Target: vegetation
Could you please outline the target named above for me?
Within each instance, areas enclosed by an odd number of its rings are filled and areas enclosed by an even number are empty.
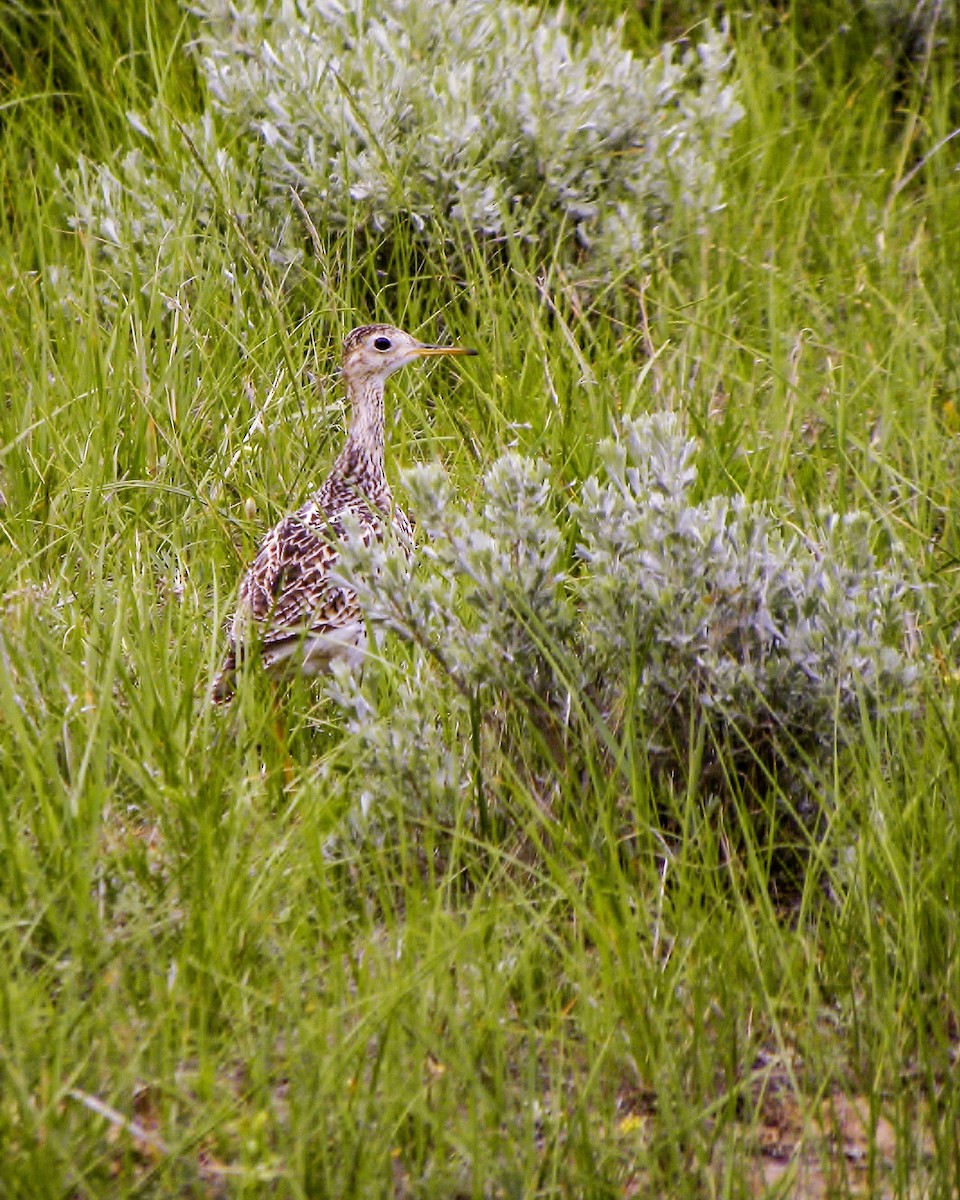
[[[0,5],[0,258],[5,297],[0,325],[0,1197],[179,1196],[955,1195],[960,1186],[957,1089],[960,730],[955,630],[960,617],[954,482],[960,461],[955,84],[960,35],[946,19],[891,67],[872,14],[822,12],[803,30],[771,9],[732,18],[723,43],[723,85],[738,117],[697,147],[711,203],[640,202],[636,244],[596,257],[549,189],[520,194],[510,228],[489,235],[445,209],[387,223],[313,206],[308,186],[284,206],[286,179],[189,48],[210,33],[203,17],[167,0],[85,6],[66,0],[43,11]],[[392,381],[391,466],[430,535],[410,585],[396,590],[400,559],[382,556],[369,596],[392,624],[362,681],[339,675],[320,691],[298,682],[279,698],[251,671],[227,711],[208,701],[236,581],[264,528],[301,499],[332,461],[344,418],[333,368],[344,331],[379,318],[480,349],[479,357]],[[695,556],[629,557],[615,537],[658,538],[657,518],[736,530],[697,601],[726,691],[707,672],[671,705],[669,678],[683,679],[690,609],[653,587],[674,568],[696,598]],[[743,575],[748,638],[728,634],[736,602],[724,570],[747,550],[780,573]],[[641,66],[673,24],[664,5],[619,32]],[[614,5],[585,4],[570,54],[609,42]],[[770,598],[769,619],[809,641],[772,638],[757,594]],[[614,620],[632,587],[639,593],[634,626]],[[672,121],[696,78],[668,95]]]

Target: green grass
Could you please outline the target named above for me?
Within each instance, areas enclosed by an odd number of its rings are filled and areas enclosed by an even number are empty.
[[[83,153],[102,160],[137,143],[124,113],[155,92],[174,117],[202,103],[182,52],[190,29],[171,0],[153,0],[144,25],[115,3],[88,25],[86,7],[64,2],[45,25],[0,5],[8,41],[0,99],[0,597],[0,1196],[668,1196],[955,1195],[960,1186],[960,1094],[954,1083],[960,1005],[960,738],[954,632],[960,613],[955,479],[960,462],[960,408],[957,142],[929,153],[958,124],[954,85],[960,42],[903,76],[827,31],[821,47],[797,46],[789,22],[744,20],[732,29],[746,114],[724,177],[730,202],[704,232],[673,227],[640,296],[628,279],[586,298],[525,250],[495,269],[474,251],[460,279],[400,243],[382,251],[330,233],[328,262],[289,290],[225,215],[201,235],[186,218],[176,246],[184,264],[241,265],[242,304],[218,269],[199,274],[176,314],[153,278],[113,310],[101,305],[94,248],[65,228],[55,171]],[[265,695],[252,679],[226,714],[205,699],[240,570],[265,526],[305,495],[332,459],[343,426],[332,366],[344,330],[380,318],[479,347],[479,358],[393,381],[393,465],[440,458],[468,499],[482,470],[510,443],[549,459],[559,494],[590,469],[611,415],[669,404],[683,409],[702,442],[706,489],[741,491],[801,525],[821,506],[867,509],[907,544],[926,586],[919,655],[927,676],[921,713],[863,722],[862,741],[828,787],[828,825],[789,908],[775,903],[773,849],[742,808],[705,809],[696,793],[669,798],[648,779],[642,746],[624,745],[621,769],[563,780],[562,821],[505,773],[497,822],[483,833],[472,809],[451,826],[391,813],[389,841],[356,838],[320,767],[350,760],[335,714],[296,688],[281,743]],[[69,266],[81,282],[70,304],[54,303],[42,277],[53,266]]]

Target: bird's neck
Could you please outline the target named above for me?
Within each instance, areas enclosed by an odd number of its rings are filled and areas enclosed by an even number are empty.
[[[384,463],[384,394],[382,381],[366,381],[360,385],[348,385],[347,391],[352,407],[352,418],[346,442],[335,464],[335,472],[347,481],[354,482],[369,494],[381,491],[390,491],[386,482]]]

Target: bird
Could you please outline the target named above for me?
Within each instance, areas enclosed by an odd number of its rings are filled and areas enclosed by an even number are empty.
[[[226,703],[234,694],[237,669],[247,654],[257,653],[268,676],[277,680],[299,673],[309,677],[327,673],[338,659],[355,668],[364,660],[367,632],[357,595],[335,572],[352,517],[366,545],[382,538],[387,527],[392,527],[404,546],[410,546],[413,532],[410,520],[395,501],[384,468],[384,388],[387,377],[415,360],[442,355],[476,355],[476,351],[459,346],[425,343],[391,324],[369,324],[352,329],[343,341],[341,374],[352,410],[346,441],[326,479],[301,507],[278,522],[263,538],[253,561],[240,581],[235,613],[227,626],[227,652],[211,686],[214,703]]]

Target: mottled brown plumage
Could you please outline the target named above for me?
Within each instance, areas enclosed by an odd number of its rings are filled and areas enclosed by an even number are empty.
[[[474,354],[469,350],[424,344],[391,325],[366,325],[350,331],[343,344],[342,373],[352,405],[352,419],[345,445],[326,480],[302,507],[269,530],[240,585],[237,608],[228,631],[228,650],[211,692],[216,702],[232,697],[237,665],[247,652],[258,653],[267,672],[275,677],[298,671],[311,676],[326,671],[334,659],[342,658],[352,664],[362,661],[366,640],[365,627],[355,592],[332,575],[346,534],[344,519],[350,515],[359,523],[365,541],[381,538],[387,524],[408,541],[413,532],[409,520],[395,503],[384,470],[384,382],[391,373],[417,358],[445,354]]]

